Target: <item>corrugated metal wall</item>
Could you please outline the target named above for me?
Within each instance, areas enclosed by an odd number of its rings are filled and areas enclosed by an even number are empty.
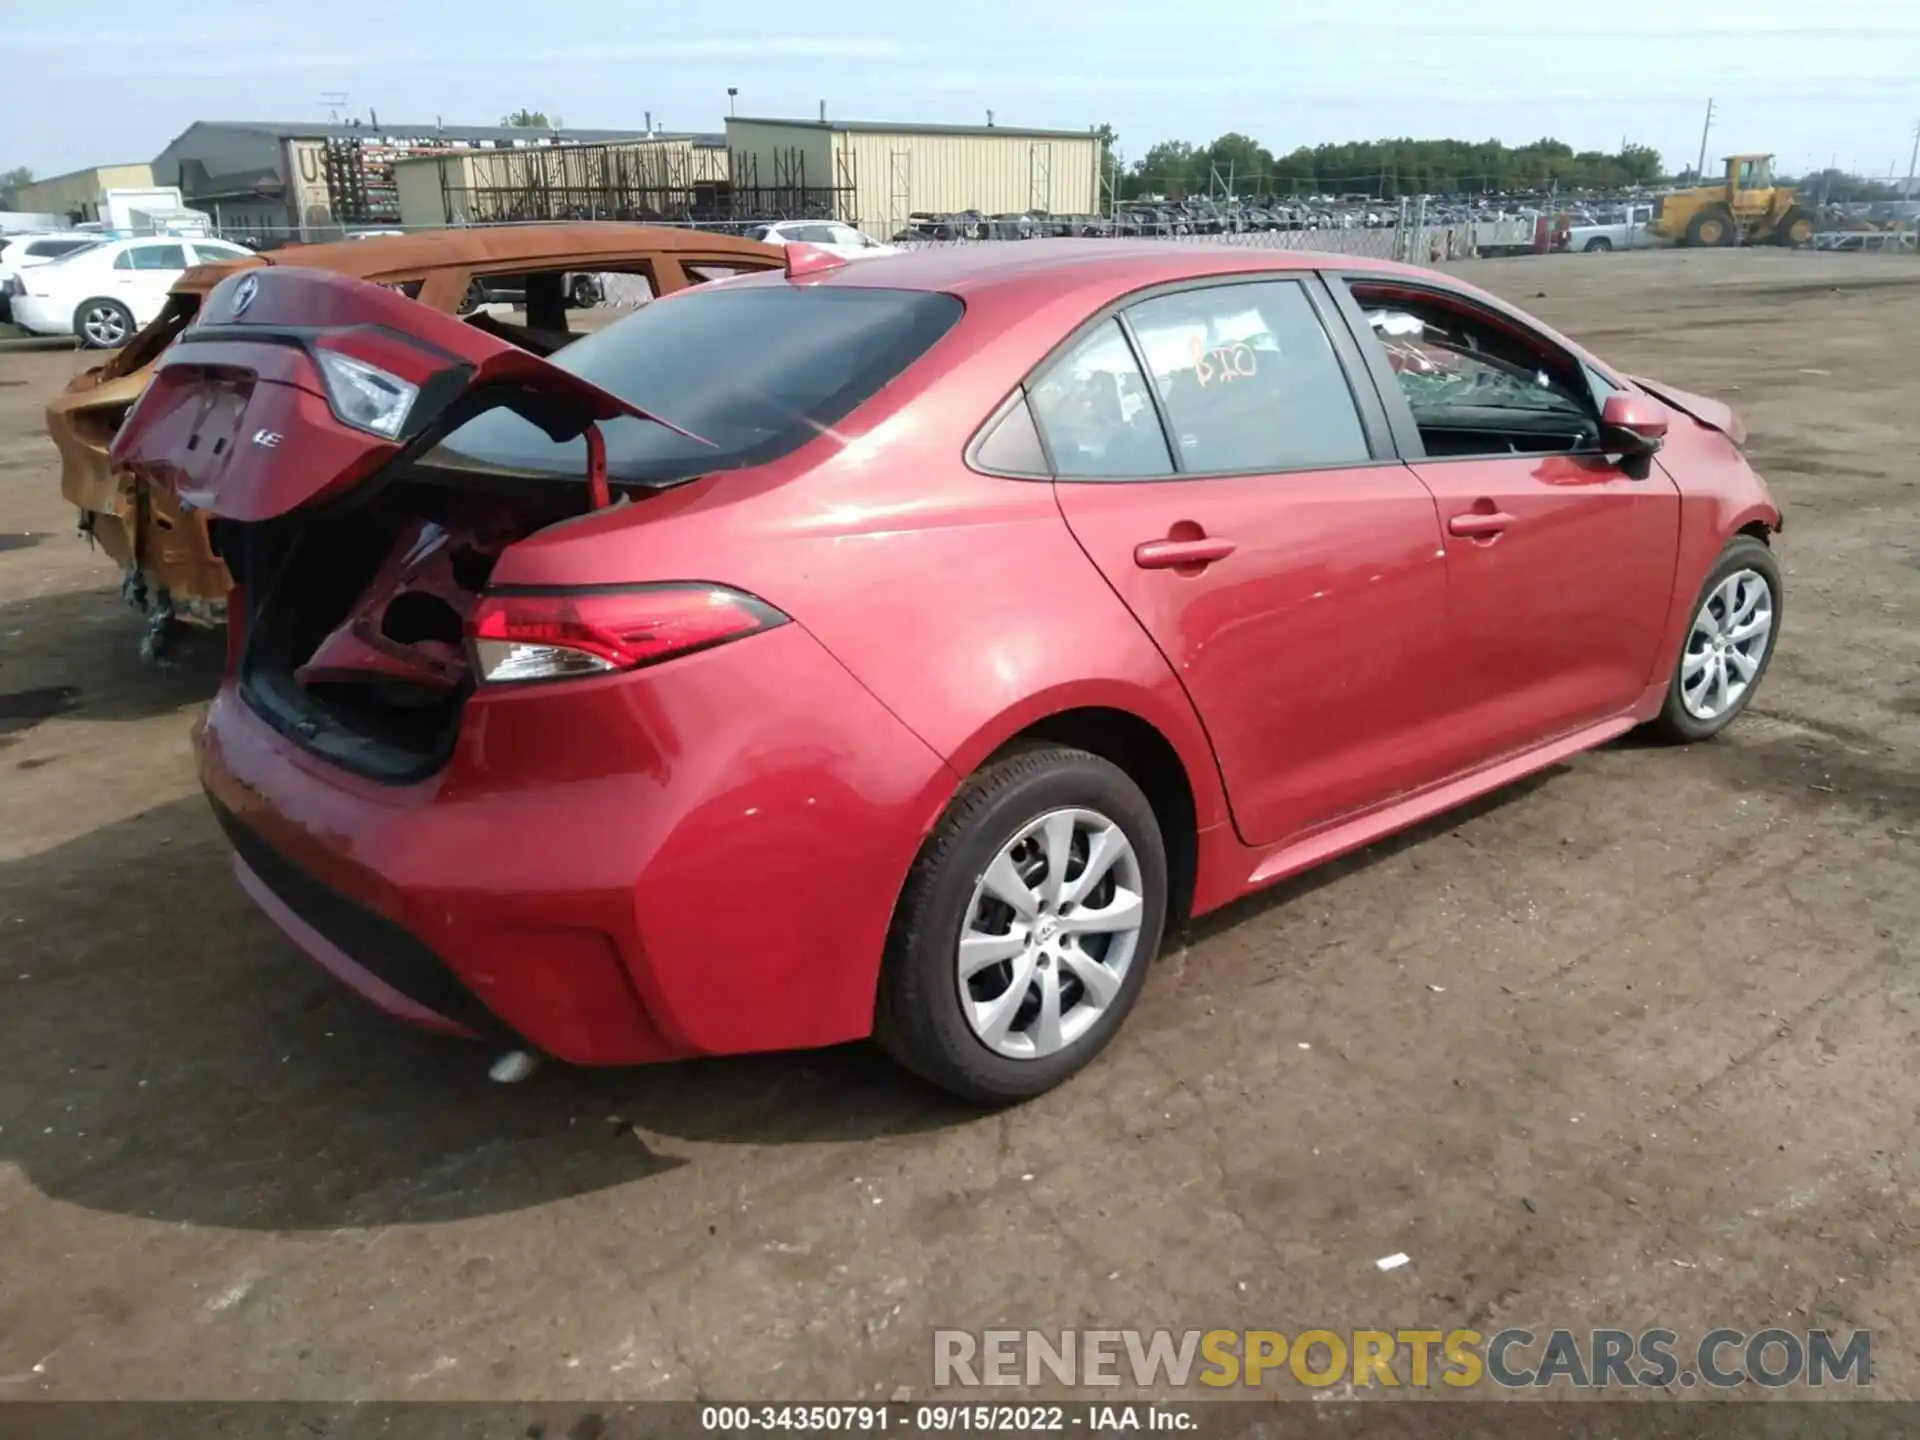
[[[473,182],[466,152],[399,160],[393,167],[402,225],[407,227],[438,226],[449,223],[463,223],[470,219],[468,197]],[[455,214],[446,215],[447,204],[443,199],[442,172]]]
[[[876,238],[889,239],[913,212],[950,212],[972,209],[991,214],[1040,209],[1059,214],[1086,214],[1096,210],[1097,141],[1092,137],[1003,136],[864,131],[835,132],[836,155],[846,157],[839,169],[852,176],[856,195],[851,219]]]
[[[821,189],[835,184],[830,132],[813,126],[768,124],[730,118],[726,122],[727,148],[746,163],[735,162],[733,182],[736,186],[766,189],[799,183],[789,156],[795,157],[804,168],[805,186]]]

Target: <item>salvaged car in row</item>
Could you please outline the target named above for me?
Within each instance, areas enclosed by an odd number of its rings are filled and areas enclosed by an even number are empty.
[[[228,278],[167,356],[115,441],[114,459],[207,514],[239,580],[224,682],[195,734],[201,775],[247,893],[293,942],[375,1006],[420,1026],[507,1047],[584,1065],[878,1041],[913,1071],[967,1099],[1000,1104],[1042,1093],[1093,1059],[1121,1028],[1165,935],[1199,915],[1643,726],[1672,741],[1707,740],[1739,716],[1763,680],[1784,613],[1776,503],[1741,451],[1745,430],[1729,407],[1613,368],[1523,313],[1446,275],[1365,259],[1220,246],[1046,239],[847,261],[793,244],[784,267],[646,306],[547,359],[374,285],[294,266]]]
[[[780,267],[780,247],[708,232],[620,223],[570,223],[510,226],[373,237],[294,247],[187,270],[179,279],[158,316],[108,359],[77,376],[47,407],[47,428],[61,456],[61,493],[78,509],[80,528],[121,568],[125,597],[149,618],[141,650],[151,658],[164,652],[179,623],[223,624],[231,576],[210,547],[205,518],[109,464],[108,450],[125,415],[145,388],[158,358],[200,314],[204,298],[221,280],[248,268],[296,265],[380,284],[544,357],[577,338],[567,312],[604,295],[603,277],[626,276],[628,294],[663,295],[728,275]],[[483,308],[496,301],[524,311],[522,323],[511,324]]]

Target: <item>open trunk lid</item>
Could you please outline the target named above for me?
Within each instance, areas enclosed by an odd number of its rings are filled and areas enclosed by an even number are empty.
[[[195,508],[235,522],[264,521],[349,491],[488,409],[511,409],[558,442],[591,435],[596,422],[629,415],[687,434],[669,422],[506,341],[371,282],[300,267],[262,267],[231,276],[209,293],[198,319],[161,358],[150,383],[115,437],[111,461]]]

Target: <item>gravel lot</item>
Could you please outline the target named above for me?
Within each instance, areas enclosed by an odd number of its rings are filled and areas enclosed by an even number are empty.
[[[0,1193],[0,1398],[854,1398],[927,1393],[934,1326],[1455,1327],[1873,1328],[1876,1395],[1920,1397],[1920,1282],[1914,1262],[1920,1118],[1920,487],[1912,403],[1920,376],[1920,266],[1910,257],[1743,252],[1559,257],[1459,267],[1630,368],[1736,402],[1787,513],[1785,638],[1756,708],[1719,742],[1684,750],[1620,743],[1201,923],[1165,956],[1112,1055],[1062,1091],[1004,1115],[972,1114],[901,1075],[866,1047],[601,1074],[550,1069],[514,1089],[487,1084],[483,1052],[396,1029],[335,990],[242,901],[192,774],[186,735],[214,673],[210,647],[165,677],[144,670],[110,570],[71,532],[39,406],[82,361],[72,353],[0,353]]]

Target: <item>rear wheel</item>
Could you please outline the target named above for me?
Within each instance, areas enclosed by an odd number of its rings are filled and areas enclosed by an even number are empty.
[[[1748,705],[1770,662],[1781,619],[1783,597],[1779,568],[1768,546],[1755,537],[1742,535],[1732,541],[1709,572],[1696,603],[1693,620],[1672,674],[1665,706],[1650,728],[1663,737],[1678,742],[1701,740],[1717,734]]]
[[[1153,810],[1135,782],[1108,761],[1073,748],[1051,746],[1018,752],[991,763],[967,781],[924,846],[900,900],[883,969],[876,1011],[876,1038],[896,1060],[935,1084],[969,1100],[1005,1104],[1043,1093],[1085,1066],[1109,1043],[1137,998],[1160,941],[1166,906],[1167,870],[1163,839]]]
[[[1608,252],[1613,248],[1610,240],[1606,236],[1592,238],[1584,245],[1583,250],[1588,253]]]
[[[572,277],[569,284],[569,298],[573,307],[579,309],[593,308],[599,301],[600,295],[598,284],[592,275],[580,274]]]
[[[1711,208],[1697,213],[1688,224],[1686,238],[1689,245],[1705,247],[1718,247],[1733,243],[1735,231],[1731,214],[1723,208]]]
[[[1796,206],[1790,208],[1782,217],[1774,232],[1774,243],[1788,247],[1797,248],[1807,245],[1812,239],[1816,226],[1813,215]]]
[[[135,330],[133,316],[126,306],[112,299],[96,298],[83,302],[75,311],[74,332],[84,347],[92,349],[114,349],[124,346]]]

